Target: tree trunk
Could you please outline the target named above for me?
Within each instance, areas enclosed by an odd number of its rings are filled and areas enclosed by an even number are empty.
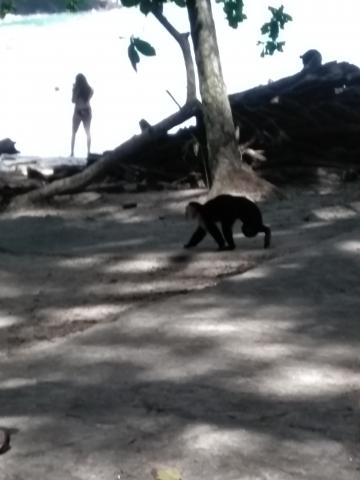
[[[211,169],[212,194],[217,194],[223,191],[235,191],[252,194],[259,196],[270,193],[272,186],[259,178],[250,170],[243,168],[238,148],[231,109],[223,77],[215,29],[210,0],[187,0],[187,7],[199,79],[200,90],[206,134],[210,169]]]

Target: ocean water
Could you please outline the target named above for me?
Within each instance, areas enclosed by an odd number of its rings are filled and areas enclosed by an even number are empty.
[[[83,72],[95,90],[93,99],[92,152],[98,152],[113,148],[140,131],[137,123],[143,117],[153,124],[178,109],[165,90],[169,90],[179,103],[183,103],[186,91],[184,67],[179,47],[159,23],[151,15],[144,17],[138,10],[121,8],[107,11],[93,11],[84,13],[20,16],[8,16],[0,22],[0,138],[11,137],[23,155],[56,156],[69,156],[72,114],[71,91],[76,73]],[[360,18],[359,0],[342,0],[343,9],[333,16],[337,2],[331,0],[315,2],[308,0],[286,0],[286,10],[294,16],[294,21],[282,36],[287,42],[285,53],[264,59],[260,58],[260,49],[256,44],[261,37],[259,31],[261,24],[268,19],[267,0],[248,2],[248,20],[236,30],[228,28],[219,5],[213,4],[224,76],[229,93],[242,90],[295,73],[302,67],[299,55],[309,48],[317,48],[322,52],[324,61],[345,60],[358,64],[360,54],[355,40],[357,33],[356,19]],[[126,54],[130,35],[138,36],[152,43],[157,52],[156,57],[142,58],[137,74],[132,68]],[[188,31],[187,11],[171,5],[166,7],[165,13],[179,31]],[[74,153],[80,157],[86,154],[85,135],[80,128]]]

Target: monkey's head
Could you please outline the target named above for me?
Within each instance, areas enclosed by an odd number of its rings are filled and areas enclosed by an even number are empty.
[[[302,60],[304,69],[314,69],[320,67],[322,63],[322,57],[319,51],[315,49],[311,49],[307,51],[302,55],[300,57]]]
[[[189,202],[185,210],[185,215],[187,219],[199,219],[202,205],[200,203],[196,202]]]

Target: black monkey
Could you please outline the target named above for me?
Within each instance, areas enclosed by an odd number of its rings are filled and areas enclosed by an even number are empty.
[[[186,214],[187,218],[194,218],[198,220],[199,224],[189,241],[183,248],[189,248],[194,247],[200,243],[206,235],[207,231],[213,237],[220,250],[232,250],[236,247],[233,238],[233,226],[236,220],[240,220],[243,224],[242,229],[243,234],[247,237],[253,237],[261,232],[265,234],[264,243],[264,248],[270,247],[271,231],[269,227],[263,224],[262,215],[260,209],[255,203],[243,196],[235,196],[224,194],[216,197],[210,200],[203,205],[197,202],[190,202],[186,208]],[[216,224],[216,223],[221,223],[222,234]]]

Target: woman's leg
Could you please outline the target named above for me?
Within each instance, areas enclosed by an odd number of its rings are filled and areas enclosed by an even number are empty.
[[[90,132],[91,120],[91,114],[89,117],[84,120],[83,121],[84,129],[86,134],[87,142],[87,153],[89,157],[91,145],[91,136]]]
[[[74,150],[76,133],[77,133],[81,120],[79,116],[75,113],[74,112],[72,123],[72,128],[71,147],[71,156],[74,156]]]

